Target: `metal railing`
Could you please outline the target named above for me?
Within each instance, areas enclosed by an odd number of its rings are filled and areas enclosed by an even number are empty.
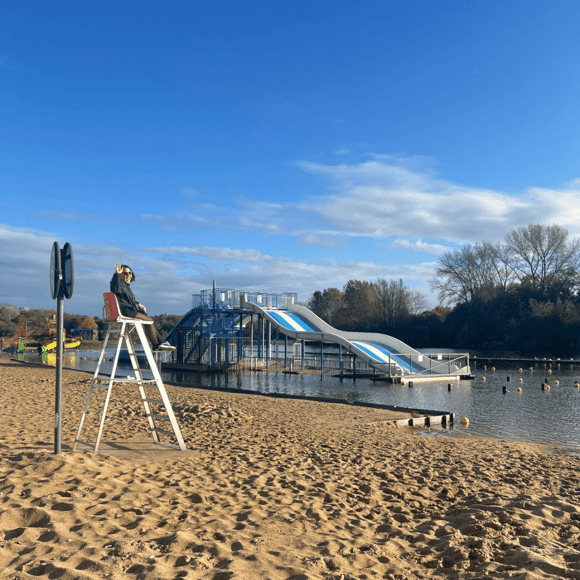
[[[469,353],[452,353],[422,354],[401,352],[394,355],[389,355],[389,362],[384,364],[384,372],[396,376],[415,375],[419,376],[423,375],[454,375],[465,369],[469,369]],[[376,366],[378,370],[383,368],[383,364],[377,362]],[[396,370],[393,374],[393,366]]]
[[[247,302],[255,304],[264,308],[279,308],[283,309],[287,308],[289,304],[293,304],[297,302],[297,293],[288,293],[276,294],[257,292],[248,292],[224,288],[216,288],[203,290],[198,294],[192,295],[192,307],[197,308],[201,306],[206,306],[212,309],[235,309],[240,307],[241,300],[241,296],[244,295]]]

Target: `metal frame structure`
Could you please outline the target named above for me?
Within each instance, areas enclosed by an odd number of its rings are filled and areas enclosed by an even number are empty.
[[[281,307],[296,300],[297,295],[293,293],[275,294],[243,292],[231,289],[215,288],[208,290],[204,290],[192,297],[192,309],[182,317],[168,335],[167,339],[176,347],[175,365],[189,365],[200,370],[223,370],[239,364],[244,360],[250,361],[254,360],[269,361],[269,354],[271,350],[271,340],[266,340],[263,333],[266,329],[261,316],[240,308],[242,295],[258,304],[268,307]],[[257,337],[254,336],[254,327],[257,323]],[[270,323],[267,321],[267,328],[271,335]],[[164,365],[166,369],[174,365]]]

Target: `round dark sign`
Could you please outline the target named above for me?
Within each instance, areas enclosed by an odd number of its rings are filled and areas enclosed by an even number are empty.
[[[50,268],[49,274],[51,298],[57,299],[59,295],[62,274],[61,267],[61,254],[58,242],[54,242],[52,250]]]
[[[65,298],[69,299],[73,296],[74,282],[74,264],[72,246],[67,242],[64,246],[62,252],[62,276],[63,274],[62,285],[63,291]]]

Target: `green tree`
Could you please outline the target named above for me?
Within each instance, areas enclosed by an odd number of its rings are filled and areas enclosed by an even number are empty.
[[[337,313],[338,324],[340,324],[340,328],[347,330],[367,330],[374,329],[378,324],[378,294],[376,285],[368,281],[350,280],[344,285],[342,306],[339,313]]]
[[[330,325],[335,326],[336,320],[336,315],[339,311],[342,305],[342,292],[338,289],[334,288],[330,288],[322,291],[315,291],[308,302],[307,307],[311,310],[318,316]]]

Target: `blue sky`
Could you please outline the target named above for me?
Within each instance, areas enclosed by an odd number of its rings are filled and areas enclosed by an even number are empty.
[[[4,0],[0,12],[0,301],[32,308],[53,308],[47,281],[52,242],[72,243],[75,259],[75,294],[65,305],[66,312],[99,315],[115,262],[127,263],[136,271],[135,295],[154,314],[187,312],[192,295],[212,286],[276,293],[297,292],[299,300],[308,300],[313,291],[342,286],[349,280],[399,279],[437,304],[428,287],[439,255],[468,243],[500,240],[512,229],[532,223],[565,225],[573,238],[580,235],[580,5],[576,0],[522,1],[405,1],[181,2],[20,2]]]

